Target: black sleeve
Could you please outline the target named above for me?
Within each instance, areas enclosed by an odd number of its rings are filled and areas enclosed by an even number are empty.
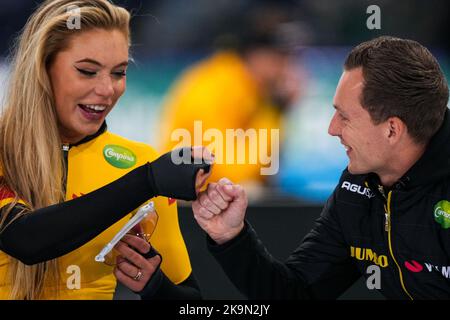
[[[237,237],[222,245],[215,244],[212,239],[208,237],[207,243],[209,250],[216,259],[235,286],[250,299],[335,299],[361,276],[355,265],[349,258],[348,246],[345,245],[340,228],[333,211],[334,194],[328,201],[313,229],[303,240],[301,244],[290,256],[285,262],[278,261],[269,253],[257,236],[255,231],[247,222],[243,230]]]
[[[210,168],[205,164],[200,165],[188,164],[175,165],[171,162],[170,153],[162,156],[153,162],[137,168],[115,181],[101,188],[79,198],[33,211],[20,216],[9,225],[7,224],[24,209],[19,205],[14,208],[5,223],[6,227],[0,232],[0,250],[28,265],[34,264],[59,257],[81,246],[92,239],[107,228],[125,216],[146,201],[155,196],[161,195],[179,199],[192,200],[196,198],[195,187],[195,178],[197,171],[201,168]],[[172,184],[164,182],[164,176],[177,175],[177,180],[171,179]]]
[[[192,272],[187,279],[177,285],[172,282],[163,272],[160,268],[162,261],[162,257],[156,249],[152,245],[148,253],[142,254],[143,257],[147,259],[151,258],[156,255],[159,255],[161,259],[156,271],[153,274],[143,289],[139,292],[134,292],[140,296],[142,300],[198,300],[202,298],[200,292],[196,279]]]
[[[163,272],[159,267],[158,269],[144,288],[139,294],[142,300],[200,300],[202,297],[195,277],[192,272],[186,280],[177,285],[172,282]]]

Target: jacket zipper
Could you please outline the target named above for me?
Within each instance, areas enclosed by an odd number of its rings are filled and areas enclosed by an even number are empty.
[[[385,219],[385,231],[388,232],[390,227],[390,217],[388,213],[387,203],[388,199],[385,194],[383,186],[379,185],[378,184],[378,189],[381,194],[384,198]]]
[[[68,154],[70,149],[70,145],[68,144],[62,144],[63,157],[64,161],[64,175],[63,188],[63,192],[64,196],[66,196],[67,188],[67,184],[68,166]]]
[[[387,201],[385,205],[385,230],[388,234],[388,244],[391,257],[398,269],[399,273],[400,282],[403,290],[412,301],[413,299],[409,292],[408,292],[404,283],[403,276],[401,269],[397,261],[394,256],[392,248],[391,233],[391,205],[392,191],[389,191],[388,195],[387,196]],[[384,196],[384,191],[383,194]]]

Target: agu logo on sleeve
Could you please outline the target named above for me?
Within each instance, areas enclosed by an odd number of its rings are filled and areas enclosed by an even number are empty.
[[[434,210],[434,218],[436,222],[440,224],[442,228],[446,229],[450,228],[450,202],[446,200],[441,200],[435,205]]]
[[[124,147],[117,145],[106,145],[103,150],[103,154],[106,161],[113,166],[121,169],[125,169],[133,167],[136,163],[136,157],[134,153],[130,150]]]
[[[353,184],[347,181],[344,181],[341,186],[341,188],[345,189],[351,192],[360,194],[368,197],[369,199],[374,197],[375,196],[373,192],[368,188],[355,184]]]

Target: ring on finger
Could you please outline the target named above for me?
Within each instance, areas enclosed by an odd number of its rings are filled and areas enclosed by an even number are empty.
[[[143,274],[141,270],[139,268],[137,274],[132,278],[136,281],[138,281],[142,278]]]

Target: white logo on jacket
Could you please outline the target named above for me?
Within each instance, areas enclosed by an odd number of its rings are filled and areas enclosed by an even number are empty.
[[[368,188],[355,184],[353,184],[347,181],[344,181],[341,186],[341,188],[345,189],[351,192],[358,193],[362,195],[367,196],[369,199],[374,197],[375,196],[373,192]]]

